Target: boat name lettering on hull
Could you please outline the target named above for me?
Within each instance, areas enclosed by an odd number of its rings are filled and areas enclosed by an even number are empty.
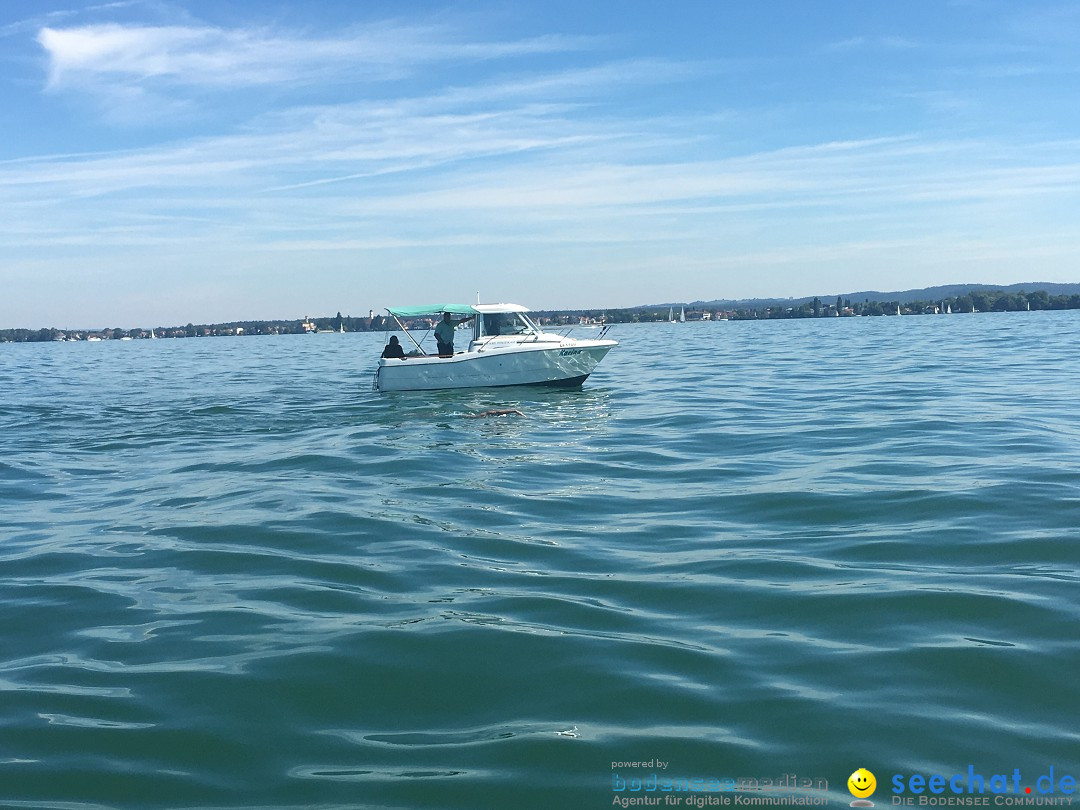
[[[559,352],[559,356],[567,356],[579,354],[583,351],[580,349],[564,349]]]

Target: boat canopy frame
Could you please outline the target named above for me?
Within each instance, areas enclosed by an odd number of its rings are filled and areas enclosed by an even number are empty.
[[[440,315],[445,312],[455,315],[475,315],[480,311],[472,305],[454,304],[435,304],[437,305],[386,308],[392,316],[407,318]]]
[[[531,310],[518,304],[504,303],[495,304],[478,304],[474,305],[456,304],[438,304],[422,306],[400,307],[388,307],[387,311],[392,315],[407,318],[440,315],[445,312],[459,316],[463,315],[468,316],[479,314],[516,313],[527,313]]]
[[[388,307],[387,311],[392,316],[400,331],[404,333],[422,355],[425,351],[402,321],[402,318],[413,318],[444,314],[474,316],[478,314],[478,310],[471,305],[455,304],[437,304],[433,305],[406,307]],[[427,339],[427,333],[421,340]]]
[[[423,353],[423,348],[403,323],[402,319],[427,317],[448,313],[452,316],[464,316],[469,317],[502,314],[520,314],[534,335],[538,335],[542,330],[527,315],[529,308],[516,304],[501,303],[497,304],[478,304],[474,305],[456,304],[438,304],[422,306],[398,307],[388,307],[387,311],[393,318],[399,330],[404,333],[418,350]]]

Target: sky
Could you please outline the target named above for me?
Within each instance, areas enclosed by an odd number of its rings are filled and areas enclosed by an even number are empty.
[[[0,0],[0,328],[133,327],[378,312],[385,306],[507,300],[538,309],[604,308],[725,298],[827,296],[864,290],[898,290],[951,283],[1080,281],[1080,3],[1055,0],[808,0],[415,2],[262,0],[67,2]]]

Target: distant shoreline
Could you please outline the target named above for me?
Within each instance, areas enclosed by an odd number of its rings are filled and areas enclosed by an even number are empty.
[[[1080,292],[1052,295],[1044,289],[1014,290],[1010,288],[983,289],[973,287],[969,292],[937,299],[911,300],[909,293],[892,293],[894,300],[853,300],[851,296],[837,296],[834,301],[820,298],[789,300],[770,299],[768,306],[738,306],[739,302],[720,302],[653,305],[628,308],[567,310],[534,310],[533,315],[543,326],[558,327],[602,324],[665,322],[681,316],[688,321],[732,320],[766,320],[837,317],[956,314],[965,313],[1080,309]],[[361,317],[344,316],[339,313],[333,317],[306,318],[291,320],[259,320],[129,329],[0,329],[0,342],[54,342],[233,336],[385,331],[396,327],[390,319],[380,315]],[[407,325],[425,328],[422,319],[413,319]],[[1080,285],[1045,285],[1060,288]]]

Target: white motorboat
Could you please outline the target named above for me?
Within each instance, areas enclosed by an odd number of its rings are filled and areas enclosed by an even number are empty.
[[[444,304],[422,307],[387,308],[399,328],[413,344],[413,351],[402,358],[380,358],[372,387],[379,391],[411,391],[523,385],[579,387],[618,341],[605,338],[606,328],[594,338],[579,339],[544,331],[529,317],[527,308],[516,304],[497,304],[458,305]],[[471,320],[472,330],[467,348],[443,355],[429,354],[402,321],[408,319],[441,317],[448,312],[454,320]]]

